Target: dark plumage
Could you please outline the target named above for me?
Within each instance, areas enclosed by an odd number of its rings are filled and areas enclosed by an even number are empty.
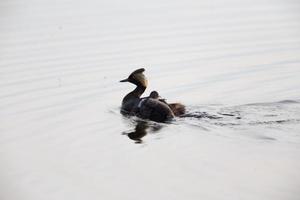
[[[140,103],[139,110],[136,114],[138,116],[145,119],[149,119],[154,121],[161,122],[167,121],[175,117],[172,111],[168,105],[161,102],[157,99],[149,98],[144,98],[146,99],[142,99]]]
[[[146,70],[142,68],[137,70],[136,70],[130,74],[128,78],[120,81],[121,82],[129,82],[135,84],[137,87],[131,92],[124,97],[122,102],[121,113],[129,115],[134,115],[144,119],[149,119],[153,121],[160,122],[164,122],[170,120],[176,116],[180,115],[185,113],[185,107],[181,104],[168,104],[164,99],[160,99],[158,92],[152,91],[149,97],[141,98],[141,96],[144,92],[147,86],[147,80],[143,73]]]

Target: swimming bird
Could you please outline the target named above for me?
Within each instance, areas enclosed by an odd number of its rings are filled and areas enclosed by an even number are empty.
[[[131,92],[126,95],[122,100],[121,113],[125,115],[132,115],[137,116],[144,119],[147,119],[158,122],[165,122],[173,119],[176,115],[185,111],[185,107],[181,104],[168,104],[165,100],[159,99],[159,94],[155,91],[152,92],[149,97],[141,98],[141,96],[147,88],[148,84],[147,79],[143,73],[145,70],[144,68],[140,68],[131,73],[128,78],[120,81],[121,82],[129,82],[137,86],[132,92]]]

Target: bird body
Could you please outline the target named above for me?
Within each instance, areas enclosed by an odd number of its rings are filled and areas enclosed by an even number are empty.
[[[184,105],[176,103],[174,104],[169,104],[163,99],[159,99],[158,92],[152,91],[149,97],[140,98],[146,89],[148,81],[147,80],[143,73],[146,70],[142,68],[137,70],[136,70],[130,74],[128,78],[120,81],[121,82],[129,82],[135,84],[137,87],[131,92],[126,95],[122,100],[121,113],[127,115],[133,115],[145,119],[147,119],[158,122],[164,122],[168,121],[172,119],[180,114],[184,114],[185,109]]]

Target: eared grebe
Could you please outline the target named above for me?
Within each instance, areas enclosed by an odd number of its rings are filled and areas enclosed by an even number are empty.
[[[153,121],[160,122],[165,122],[177,116],[184,114],[185,110],[184,105],[178,103],[168,104],[164,99],[160,99],[158,92],[152,91],[149,97],[140,98],[146,89],[148,82],[146,78],[143,73],[146,70],[143,68],[136,70],[130,74],[128,78],[120,81],[121,82],[129,82],[135,84],[137,87],[123,98],[121,109],[121,113],[127,115],[134,115],[144,119],[149,119]]]

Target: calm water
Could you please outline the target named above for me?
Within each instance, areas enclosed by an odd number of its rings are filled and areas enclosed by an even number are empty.
[[[299,200],[300,172],[300,2],[291,0],[211,1],[139,1],[135,0],[119,1],[73,1],[1,0],[0,8],[0,198],[4,200],[75,199],[129,199],[191,199]],[[144,94],[149,95],[151,90],[156,90],[170,102],[182,102],[188,107],[189,117],[180,118],[169,124],[159,124],[121,116],[119,112],[119,106],[124,95],[133,89],[133,85],[118,82],[135,69],[145,67],[150,86]]]

